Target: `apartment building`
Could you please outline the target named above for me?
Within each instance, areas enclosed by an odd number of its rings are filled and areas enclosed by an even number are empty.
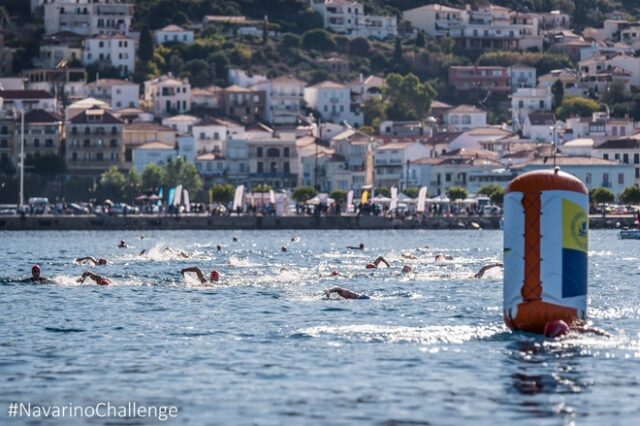
[[[72,117],[67,121],[65,126],[67,143],[65,158],[70,173],[99,175],[111,166],[121,166],[123,158],[123,131],[124,123],[110,112],[104,109],[95,107],[83,111]]]
[[[311,7],[319,13],[323,17],[324,23],[324,27],[338,33],[353,37],[371,37],[381,39],[397,36],[397,18],[393,16],[365,15],[363,4],[349,0],[311,0]]]
[[[345,85],[329,81],[326,81],[304,88],[304,98],[308,106],[314,109],[320,113],[323,120],[338,123],[345,122],[353,126],[360,126],[363,122],[363,114],[360,108],[359,104],[352,102],[351,90]]]
[[[511,74],[510,76],[509,68],[496,66],[450,66],[448,70],[448,78],[449,84],[459,91],[481,90],[493,93],[504,94],[511,93],[512,89]]]
[[[123,2],[119,0],[46,0],[44,7],[45,34],[49,35],[63,31],[68,31],[87,36],[98,34],[129,34],[130,26],[133,15],[133,4]]]
[[[194,31],[185,29],[179,26],[175,25],[169,25],[161,29],[154,31],[153,35],[156,44],[175,43],[179,43],[187,45],[194,43]]]
[[[156,116],[163,116],[188,112],[191,108],[191,86],[188,79],[178,79],[169,74],[151,80],[145,81],[144,86],[145,89],[144,96],[145,107]]]
[[[121,35],[100,35],[87,38],[84,42],[82,58],[82,64],[88,65],[97,63],[101,67],[108,68],[112,67],[117,68],[122,76],[129,75],[135,71],[135,41],[131,38]]]
[[[84,87],[83,93],[85,97],[89,97],[107,102],[115,109],[130,108],[134,108],[139,105],[140,91],[139,85],[127,80],[113,79],[100,79],[91,83],[87,83]]]

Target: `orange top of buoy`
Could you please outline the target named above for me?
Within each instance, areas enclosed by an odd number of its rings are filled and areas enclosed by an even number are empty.
[[[507,187],[506,192],[521,192],[526,193],[539,192],[553,190],[564,190],[587,194],[588,191],[584,183],[577,178],[565,172],[552,170],[537,170],[522,174],[511,181]]]

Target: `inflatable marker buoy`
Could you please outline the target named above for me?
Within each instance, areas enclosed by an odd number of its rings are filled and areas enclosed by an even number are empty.
[[[573,176],[555,169],[551,170],[528,172],[516,178],[508,185],[504,200],[504,276],[503,309],[504,321],[510,329],[542,334],[547,323],[559,319],[570,325],[586,318],[588,257],[588,191],[584,184]]]

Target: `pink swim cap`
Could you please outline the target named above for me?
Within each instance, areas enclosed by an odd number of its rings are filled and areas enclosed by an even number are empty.
[[[97,264],[99,265],[103,265],[107,264],[107,260],[103,258],[99,258],[101,259],[98,259]]]
[[[544,336],[548,338],[555,338],[564,335],[569,332],[570,328],[568,324],[562,320],[555,320],[546,324],[544,330]]]
[[[38,264],[33,264],[32,269],[31,268],[32,272],[38,271],[39,273],[41,269],[39,265]]]
[[[210,280],[213,281],[218,281],[219,279],[219,273],[217,271],[213,270],[210,274]]]

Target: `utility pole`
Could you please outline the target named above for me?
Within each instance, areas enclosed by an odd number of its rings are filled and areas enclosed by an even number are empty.
[[[20,145],[20,178],[19,209],[21,213],[24,205],[24,163],[25,159],[24,152],[24,106],[20,111],[21,117]],[[14,108],[14,118],[16,111]]]
[[[405,191],[409,186],[409,177],[410,161],[411,160],[407,159],[406,163],[406,167],[405,186]]]

